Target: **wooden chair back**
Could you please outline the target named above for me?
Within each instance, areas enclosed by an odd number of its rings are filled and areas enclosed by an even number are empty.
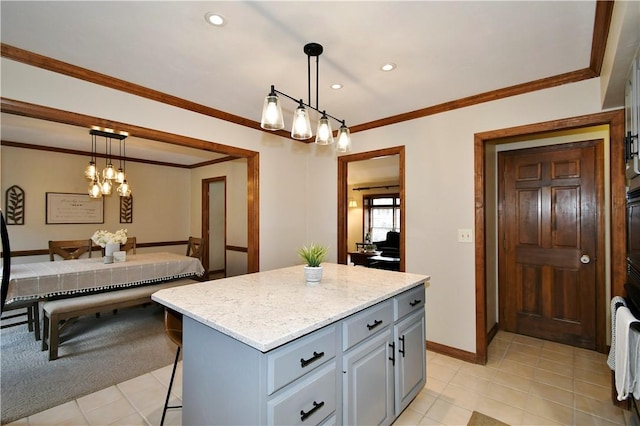
[[[132,251],[132,254],[136,254],[136,237],[128,237],[126,243],[122,244],[120,250],[123,251],[127,252]]]
[[[49,241],[49,253],[50,261],[54,261],[54,255],[58,255],[64,260],[71,260],[80,258],[84,253],[88,253],[88,257],[91,257],[92,249],[92,241],[88,239],[86,240],[67,240]]]
[[[189,237],[188,242],[186,255],[192,257],[198,258],[202,263],[203,257],[203,239],[196,237]]]

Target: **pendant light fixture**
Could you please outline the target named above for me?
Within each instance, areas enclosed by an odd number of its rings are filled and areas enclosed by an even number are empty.
[[[126,180],[125,171],[123,166],[126,162],[126,158],[123,154],[124,139],[129,135],[125,132],[116,133],[111,129],[92,128],[89,132],[91,136],[91,156],[90,161],[84,172],[84,176],[90,181],[88,191],[91,198],[99,198],[105,195],[111,194],[114,182],[120,184],[117,191],[120,196],[129,196],[131,193],[131,189]],[[96,166],[97,146],[97,136],[105,137],[105,168],[100,172]],[[116,139],[119,141],[120,153],[119,158],[120,164],[120,168],[116,171],[112,163],[112,139]]]
[[[319,56],[323,53],[323,46],[317,43],[309,43],[304,46],[304,52],[307,56],[308,62],[308,103],[304,103],[302,99],[297,99],[275,89],[274,84],[264,101],[261,122],[261,128],[268,130],[281,130],[285,128],[281,105],[277,95],[281,95],[293,101],[299,103],[294,112],[291,134],[292,138],[298,140],[307,140],[313,136],[309,115],[307,107],[322,115],[317,124],[315,143],[321,145],[328,145],[334,143],[333,132],[329,118],[333,119],[342,124],[337,133],[336,151],[341,152],[347,152],[350,148],[351,143],[349,130],[346,126],[344,120],[340,120],[329,114],[324,110],[320,110],[318,106]],[[316,57],[316,86],[315,107],[311,106],[311,57]]]

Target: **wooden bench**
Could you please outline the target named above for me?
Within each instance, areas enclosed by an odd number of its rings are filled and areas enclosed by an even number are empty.
[[[49,349],[49,360],[54,360],[58,358],[58,351],[60,332],[71,319],[84,315],[88,315],[147,304],[152,302],[151,295],[158,290],[184,285],[196,283],[200,281],[187,278],[151,285],[130,288],[49,301],[43,303],[43,326],[42,351]],[[61,321],[65,321],[61,328]]]

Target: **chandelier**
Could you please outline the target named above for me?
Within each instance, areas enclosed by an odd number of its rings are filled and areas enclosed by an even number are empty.
[[[307,107],[322,115],[317,124],[315,143],[321,145],[327,145],[336,142],[336,152],[347,152],[350,148],[351,143],[350,132],[344,121],[336,118],[318,107],[319,56],[324,52],[322,45],[315,43],[309,43],[304,46],[304,52],[307,56],[308,62],[308,104],[304,102],[275,89],[272,84],[270,92],[265,99],[262,113],[261,128],[268,130],[283,130],[284,126],[284,120],[278,94],[290,99],[299,104],[294,112],[291,134],[292,138],[298,140],[307,140],[313,136]],[[315,108],[311,104],[311,56],[316,58],[316,99]],[[334,141],[334,137],[329,117],[341,124]]]
[[[91,158],[89,163],[84,172],[84,176],[90,181],[88,191],[91,198],[99,198],[105,195],[111,195],[113,184],[119,184],[117,191],[118,195],[122,197],[127,197],[131,195],[131,188],[126,179],[125,170],[126,161],[125,154],[124,139],[128,136],[127,132],[114,133],[112,129],[108,129],[92,128],[89,132],[91,136]],[[97,137],[105,137],[105,168],[100,172],[96,164],[97,146]],[[116,171],[112,163],[112,139],[117,139],[119,144],[119,167]]]

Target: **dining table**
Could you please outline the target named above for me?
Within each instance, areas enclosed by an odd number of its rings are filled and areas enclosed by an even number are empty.
[[[72,260],[27,263],[12,265],[6,303],[24,300],[43,300],[59,297],[69,297],[82,294],[151,284],[185,277],[202,276],[204,269],[198,258],[167,252],[158,252],[154,253],[128,254],[124,262],[104,263],[103,258],[84,258]],[[0,276],[5,272],[0,269]]]

